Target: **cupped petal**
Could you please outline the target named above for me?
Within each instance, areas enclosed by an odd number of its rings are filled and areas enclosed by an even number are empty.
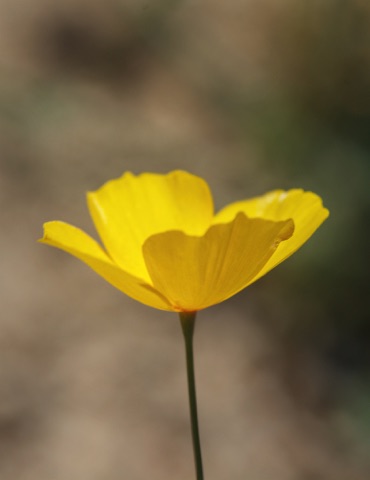
[[[254,218],[262,218],[270,220],[279,221],[285,220],[289,218],[293,219],[295,227],[294,233],[290,239],[280,245],[276,252],[265,265],[259,274],[258,278],[264,275],[270,270],[286,259],[296,251],[306,242],[329,215],[329,211],[323,207],[322,200],[319,196],[312,192],[306,192],[300,189],[293,189],[288,191],[278,190],[272,191],[262,196],[243,201],[233,203],[227,206],[215,215],[213,223],[221,223],[228,222],[233,219],[238,212],[243,212],[248,216]]]
[[[171,303],[174,310],[183,311],[196,311],[218,303],[232,296],[254,281],[260,271],[275,251],[280,242],[287,239],[292,235],[294,228],[292,220],[277,222],[260,219],[251,219],[240,213],[230,223],[211,226],[204,236],[199,237],[191,236],[179,231],[170,231],[154,235],[147,239],[143,247],[144,258],[154,286],[157,290],[161,291]]]
[[[149,281],[149,277],[142,254],[142,246],[146,239],[154,234],[170,230],[180,230],[192,235],[202,235],[211,223],[213,215],[213,201],[208,185],[203,179],[183,171],[175,171],[165,175],[146,173],[136,176],[131,173],[125,173],[122,177],[108,182],[95,192],[88,193],[88,204],[91,215],[98,232],[107,250],[116,263],[130,273]]]
[[[172,310],[168,301],[158,292],[156,292],[153,286],[119,268],[104,251],[96,241],[80,229],[66,223],[58,221],[44,223],[44,235],[40,242],[50,245],[65,251],[78,258],[90,267],[112,285],[130,297],[142,303],[155,308],[165,310]]]

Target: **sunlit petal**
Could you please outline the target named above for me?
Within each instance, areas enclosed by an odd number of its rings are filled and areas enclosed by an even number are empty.
[[[114,261],[128,272],[149,281],[149,276],[142,255],[142,246],[145,240],[151,235],[168,230],[181,230],[191,235],[202,235],[211,223],[213,214],[213,201],[208,185],[203,179],[183,171],[175,171],[165,175],[146,173],[136,176],[130,173],[126,173],[120,178],[108,182],[98,190],[88,194],[88,203],[91,215],[101,238],[107,250]]]
[[[262,196],[243,201],[233,203],[227,206],[215,215],[214,219],[214,223],[221,223],[230,221],[238,212],[242,212],[251,217],[256,217],[279,221],[291,218],[293,219],[295,227],[294,235],[288,240],[280,245],[277,251],[266,264],[258,276],[259,277],[263,275],[276,266],[291,255],[297,250],[306,242],[329,215],[328,210],[323,207],[321,198],[312,192],[305,192],[299,189],[293,189],[288,191],[276,190],[268,193]]]
[[[232,222],[212,226],[203,237],[190,236],[180,231],[170,231],[155,235],[146,240],[143,249],[146,264],[155,288],[163,293],[169,300],[175,309],[189,311],[202,309],[220,302],[232,296],[244,288],[254,280],[268,260],[274,253],[280,242],[287,239],[293,234],[294,226],[291,220],[276,222],[260,219],[250,219],[240,212]]]
[[[71,225],[57,221],[54,221],[44,224],[44,235],[41,242],[61,249],[80,259],[111,284],[129,296],[140,302],[158,309],[171,310],[170,306],[166,299],[160,294],[150,285],[146,284],[143,280],[133,276],[116,266],[98,243],[83,231]]]

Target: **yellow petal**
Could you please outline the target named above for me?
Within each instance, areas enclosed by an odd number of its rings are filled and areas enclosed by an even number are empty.
[[[210,225],[213,214],[213,204],[212,197],[207,184],[203,179],[182,171],[175,171],[165,175],[146,173],[136,176],[130,173],[126,173],[120,178],[108,182],[96,191],[88,194],[88,203],[91,215],[101,238],[107,250],[116,263],[130,273],[149,281],[149,277],[142,254],[142,246],[145,240],[151,235],[168,230],[181,230],[192,235],[201,235]]]
[[[258,276],[259,278],[291,255],[296,251],[306,242],[329,215],[329,211],[323,207],[321,198],[317,195],[311,192],[305,192],[300,189],[293,189],[288,191],[278,190],[270,192],[262,196],[254,198],[244,201],[236,202],[227,206],[215,215],[214,219],[214,223],[223,223],[232,220],[238,212],[243,212],[250,217],[257,217],[277,221],[285,220],[289,218],[293,219],[295,228],[293,236],[288,240],[280,245],[276,252],[266,264]]]
[[[140,302],[158,309],[167,310],[172,310],[167,300],[150,285],[146,284],[142,279],[135,277],[117,267],[96,241],[80,229],[66,223],[57,221],[44,223],[44,235],[40,242],[56,247],[69,253],[83,261],[107,281],[127,295]]]
[[[193,311],[202,309],[220,302],[232,296],[244,288],[254,280],[264,265],[275,251],[279,243],[292,235],[294,228],[293,222],[289,220],[281,222],[273,222],[261,219],[250,219],[240,212],[231,223],[214,225],[201,237],[190,236],[178,231],[170,231],[155,235],[147,239],[143,247],[143,251],[147,267],[153,282],[154,287],[167,297],[176,311]]]

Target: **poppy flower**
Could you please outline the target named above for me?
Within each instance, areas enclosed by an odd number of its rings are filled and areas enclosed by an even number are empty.
[[[287,258],[303,245],[327,217],[329,212],[322,204],[321,198],[315,194],[297,189],[286,191],[276,190],[258,197],[233,203],[214,213],[212,196],[208,185],[203,179],[181,170],[165,174],[144,173],[137,176],[127,172],[119,178],[109,181],[96,191],[86,194],[89,211],[101,240],[102,245],[80,229],[60,221],[47,222],[44,226],[44,236],[40,241],[63,250],[80,259],[112,285],[139,302],[158,309],[179,312],[195,312],[228,299],[258,279]]]

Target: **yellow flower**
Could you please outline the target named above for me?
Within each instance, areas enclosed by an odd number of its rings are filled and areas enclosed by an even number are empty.
[[[89,210],[104,247],[80,229],[60,221],[47,222],[44,226],[44,236],[40,241],[68,252],[83,261],[107,281],[133,299],[158,309],[180,312],[194,312],[226,300],[252,283],[287,258],[303,245],[329,214],[316,194],[297,189],[286,191],[276,190],[259,197],[230,204],[215,215],[211,193],[207,184],[203,179],[183,171],[175,171],[166,175],[145,173],[138,176],[128,173],[117,179],[109,181],[96,191],[88,193],[87,198]]]

